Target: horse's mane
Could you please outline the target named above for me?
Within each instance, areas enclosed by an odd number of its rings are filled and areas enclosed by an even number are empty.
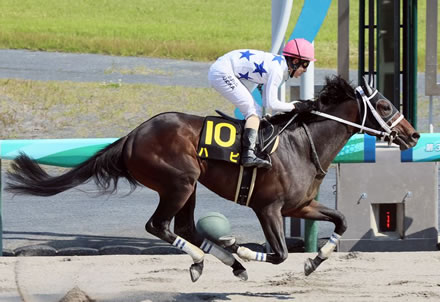
[[[325,78],[325,84],[321,91],[319,92],[317,100],[319,108],[339,104],[344,102],[350,99],[355,100],[355,92],[354,87],[339,75],[334,76]],[[273,116],[268,119],[272,124],[284,124],[295,114],[291,112],[286,112],[288,113],[277,114]],[[310,114],[302,114],[301,119],[305,118],[310,120]]]
[[[326,105],[338,104],[347,101],[347,99],[355,99],[355,91],[353,86],[340,76],[326,77],[325,79],[326,83],[322,90],[320,91],[318,100],[321,104]]]

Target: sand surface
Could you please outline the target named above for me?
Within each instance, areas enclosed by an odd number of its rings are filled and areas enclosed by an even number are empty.
[[[288,260],[279,265],[254,262],[242,262],[247,269],[249,276],[248,281],[242,281],[233,276],[231,268],[224,265],[210,255],[206,256],[203,276],[195,283],[191,282],[188,269],[192,261],[188,255],[97,256],[79,257],[0,257],[0,301],[43,301],[47,302],[56,301],[70,302],[76,301],[202,301],[323,301],[440,301],[440,252],[400,253],[335,253],[310,276],[305,277],[303,273],[303,263],[306,258],[316,254],[290,254]]]

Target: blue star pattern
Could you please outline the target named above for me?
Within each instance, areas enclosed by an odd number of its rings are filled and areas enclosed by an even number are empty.
[[[282,60],[283,62],[283,57],[280,55],[274,55],[274,59],[273,57],[272,61],[278,61],[281,66]]]
[[[250,56],[254,55],[256,54],[252,53],[248,50],[244,52],[240,52],[241,54],[240,60],[242,58],[246,58],[249,62],[250,60]]]
[[[249,72],[245,73],[246,74],[239,73],[239,79],[243,79],[250,80],[253,78],[249,77]]]
[[[267,72],[264,68],[264,61],[260,64],[254,63],[254,64],[256,68],[253,72],[254,73],[259,73],[261,78],[263,75],[263,73],[267,73]]]

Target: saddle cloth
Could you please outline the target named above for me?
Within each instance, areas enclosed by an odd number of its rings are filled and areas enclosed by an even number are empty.
[[[205,118],[204,125],[200,137],[197,153],[200,158],[220,160],[236,164],[240,164],[241,145],[241,136],[245,121],[233,118],[219,111],[215,111],[221,116],[209,116]],[[239,204],[249,206],[249,202],[253,191],[258,168],[248,167],[244,167],[240,165],[240,171],[237,181],[236,192],[234,201]],[[256,154],[261,157],[267,157],[270,161],[269,154],[275,151],[278,144],[278,137],[273,139],[277,134],[278,127],[273,125],[264,119],[263,119],[260,124],[256,149]],[[269,141],[274,140],[265,148],[264,153],[260,151]]]
[[[245,121],[236,119],[225,114],[219,111],[215,111],[222,116],[206,116],[199,141],[197,152],[198,156],[203,159],[211,159],[220,160],[236,164],[240,164],[241,148],[241,137]],[[258,141],[256,145],[256,154],[261,157],[269,157],[269,154],[274,152],[278,144],[278,140],[274,140],[262,153],[261,150],[273,137],[277,135],[276,127],[263,118],[260,124],[258,136]]]

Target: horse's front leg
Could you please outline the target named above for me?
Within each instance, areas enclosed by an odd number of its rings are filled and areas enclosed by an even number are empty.
[[[314,200],[309,205],[286,215],[298,218],[326,221],[332,222],[335,226],[334,232],[328,241],[319,251],[317,256],[313,259],[308,258],[304,265],[304,271],[306,276],[310,275],[322,262],[329,258],[331,254],[334,250],[340,238],[346,230],[347,227],[345,218],[343,214],[337,210],[326,207]]]

